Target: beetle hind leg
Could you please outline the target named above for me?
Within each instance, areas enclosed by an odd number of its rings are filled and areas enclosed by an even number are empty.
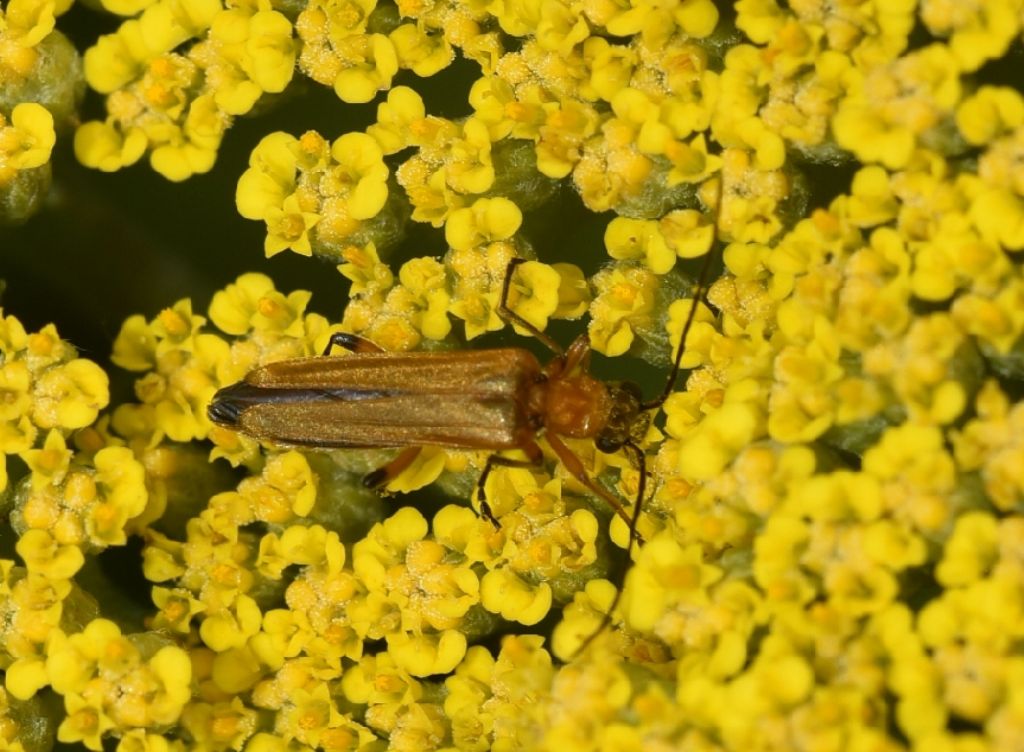
[[[335,332],[331,336],[325,349],[321,356],[329,356],[334,348],[337,347],[348,350],[354,353],[378,353],[385,352],[384,349],[369,339],[357,335],[344,332]]]
[[[364,486],[371,489],[380,489],[392,481],[414,462],[422,448],[415,446],[404,449],[393,459],[383,466],[367,474],[362,481]]]
[[[479,500],[480,516],[490,522],[496,529],[500,529],[500,524],[494,516],[486,497],[485,484],[491,472],[494,467],[505,467],[522,468],[539,466],[543,460],[543,452],[535,442],[532,441],[520,448],[527,454],[527,459],[514,459],[495,454],[489,456],[482,471],[477,483],[477,496]]]

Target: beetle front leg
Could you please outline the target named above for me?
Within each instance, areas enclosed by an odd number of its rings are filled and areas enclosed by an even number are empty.
[[[635,537],[638,542],[644,542],[643,537],[635,529],[635,524],[621,501],[610,492],[595,481],[588,473],[581,460],[559,437],[552,433],[548,433],[545,437],[562,464],[572,476],[599,497],[608,503],[616,514],[631,528],[631,537]]]
[[[629,538],[626,550],[626,563],[632,561],[632,554],[635,544],[641,539],[636,529],[638,524],[645,493],[647,475],[645,454],[638,444],[627,442],[622,446],[633,453],[632,463],[636,465],[640,471],[637,493],[629,523]],[[615,579],[616,592],[611,604],[604,614],[598,627],[589,635],[584,638],[571,656],[573,660],[584,652],[591,643],[611,624],[614,617],[614,613],[620,602],[624,591],[626,577],[628,570],[628,565]]]
[[[561,345],[548,335],[533,325],[511,309],[507,304],[511,289],[511,283],[517,266],[526,263],[526,259],[518,258],[512,258],[508,264],[496,313],[504,320],[520,327],[542,342],[560,358],[564,360],[565,352]]]
[[[543,453],[539,446],[536,442],[531,441],[520,448],[528,457],[523,460],[510,458],[495,454],[489,455],[477,484],[477,492],[480,508],[480,516],[489,521],[496,529],[500,529],[500,524],[493,514],[489,504],[486,499],[485,485],[486,481],[494,467],[509,467],[516,468],[539,467],[543,461]]]

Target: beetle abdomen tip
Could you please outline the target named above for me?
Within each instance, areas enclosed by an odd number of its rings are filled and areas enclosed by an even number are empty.
[[[239,424],[243,413],[257,396],[257,389],[244,382],[240,382],[218,390],[211,401],[207,409],[207,414],[210,420],[216,424],[227,427],[236,428]]]

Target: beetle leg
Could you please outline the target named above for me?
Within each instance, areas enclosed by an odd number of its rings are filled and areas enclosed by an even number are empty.
[[[512,258],[507,266],[500,299],[496,312],[501,318],[508,322],[516,325],[525,330],[539,340],[560,358],[565,359],[565,351],[558,342],[513,311],[508,306],[508,300],[511,289],[511,283],[516,267],[527,261],[521,258]]]
[[[477,493],[482,517],[489,521],[497,529],[501,528],[498,520],[494,517],[491,509],[486,499],[485,485],[486,481],[494,467],[512,467],[516,468],[537,467],[543,463],[543,453],[539,446],[534,441],[530,441],[520,448],[528,457],[523,460],[510,458],[495,454],[489,455],[477,484]]]
[[[577,658],[612,621],[614,613],[621,599],[624,589],[625,579],[635,542],[639,539],[636,531],[646,486],[646,464],[644,452],[638,445],[632,442],[626,442],[623,446],[634,452],[634,460],[640,471],[640,475],[635,503],[629,522],[630,537],[626,549],[626,558],[627,568],[622,570],[614,583],[616,587],[616,593],[608,609],[604,614],[600,624],[594,631],[581,642],[572,655],[571,659]]]
[[[334,347],[339,347],[355,353],[374,353],[385,352],[383,348],[370,340],[360,336],[344,332],[335,332],[331,336],[322,356],[329,356]]]
[[[718,183],[718,200],[715,208],[713,245],[706,254],[695,286],[693,290],[693,300],[685,320],[679,343],[675,352],[671,369],[665,385],[660,395],[653,399],[641,403],[641,409],[645,411],[660,408],[672,393],[681,370],[681,363],[686,347],[689,332],[693,324],[702,298],[706,299],[709,287],[708,283],[712,262],[715,256],[720,255],[715,253],[715,247],[719,242],[718,232],[723,200],[724,180],[720,179]]]
[[[589,372],[591,349],[589,335],[585,333],[578,336],[570,345],[566,353],[564,370],[567,374],[577,368],[585,372]]]
[[[363,485],[368,488],[377,489],[382,487],[389,483],[411,465],[423,447],[413,446],[403,450],[392,460],[383,466],[367,474],[363,479]]]
[[[630,525],[631,537],[636,537],[638,542],[644,542],[642,536],[636,531],[630,515],[620,501],[610,492],[590,477],[578,456],[556,435],[548,432],[545,437],[562,464],[578,481],[609,504],[620,518]]]

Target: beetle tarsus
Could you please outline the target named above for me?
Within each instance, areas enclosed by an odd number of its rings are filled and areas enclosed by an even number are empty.
[[[497,518],[493,514],[489,504],[486,500],[480,499],[480,517],[490,522],[496,531],[500,531],[501,525]]]
[[[344,332],[335,332],[331,336],[326,347],[322,355],[324,357],[330,356],[333,349],[337,347],[356,353],[382,353],[386,351],[374,342],[361,336]]]
[[[369,489],[378,489],[386,482],[387,478],[386,468],[379,468],[365,475],[362,480],[363,486]]]

